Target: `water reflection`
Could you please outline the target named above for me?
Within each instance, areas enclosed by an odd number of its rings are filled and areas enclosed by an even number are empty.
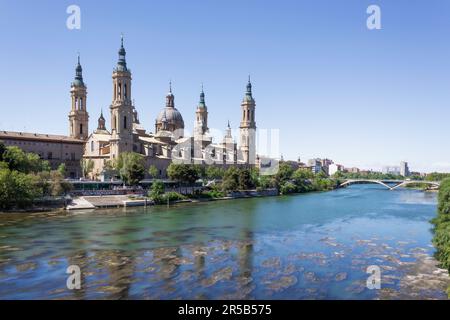
[[[295,196],[183,205],[169,208],[157,207],[122,210],[106,210],[80,214],[5,215],[0,218],[0,298],[29,299],[49,298],[54,299],[254,299],[304,299],[445,298],[445,286],[448,282],[448,275],[437,268],[432,256],[431,236],[429,220],[434,216],[436,201],[435,194],[406,190],[392,192],[372,186],[354,186],[345,190]],[[382,290],[376,291],[366,289],[366,267],[375,264],[382,269]],[[68,290],[66,286],[66,268],[70,265],[79,265],[82,271],[82,290]],[[418,281],[404,282],[405,276],[429,279],[426,283]]]

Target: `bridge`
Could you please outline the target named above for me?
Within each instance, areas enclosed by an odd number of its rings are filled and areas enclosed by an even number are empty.
[[[385,187],[390,190],[392,190],[412,184],[425,184],[429,185],[433,189],[438,189],[440,186],[440,182],[434,181],[412,180],[388,180],[366,179],[347,179],[346,181],[339,185],[339,187],[345,187],[349,185],[356,184],[379,184]]]

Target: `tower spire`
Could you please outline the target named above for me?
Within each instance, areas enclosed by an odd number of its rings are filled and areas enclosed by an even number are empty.
[[[116,70],[119,71],[129,71],[127,70],[126,59],[126,51],[123,45],[123,34],[121,34],[121,46],[118,52],[119,57]]]
[[[203,83],[201,85],[201,90],[199,103],[198,107],[203,108],[207,107],[206,106],[205,101],[205,96],[204,92]]]
[[[174,102],[174,96],[172,92],[172,82],[170,79],[169,84],[169,92],[166,97],[166,108],[173,108],[175,107]]]
[[[82,72],[82,67],[80,63],[80,55],[78,51],[77,56],[77,63],[75,76],[75,80],[73,83],[74,86],[84,86]]]

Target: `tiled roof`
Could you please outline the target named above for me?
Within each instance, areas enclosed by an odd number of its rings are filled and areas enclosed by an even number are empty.
[[[80,139],[71,138],[71,137],[60,135],[45,134],[31,133],[20,132],[6,131],[0,131],[0,140],[5,139],[29,140],[38,141],[49,141],[56,142],[79,143],[84,143],[84,141]]]

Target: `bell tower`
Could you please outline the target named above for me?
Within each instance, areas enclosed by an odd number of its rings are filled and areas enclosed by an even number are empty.
[[[203,86],[202,84],[202,89],[200,95],[200,100],[196,110],[196,118],[195,127],[194,129],[195,135],[201,136],[205,135],[208,130],[208,126],[207,124],[208,118],[208,114],[207,107],[205,101],[205,95],[203,90]]]
[[[242,119],[240,123],[240,146],[243,156],[243,161],[247,164],[255,164],[256,157],[256,133],[255,110],[255,101],[252,96],[252,85],[249,77],[245,95],[243,100],[241,104],[242,110]]]
[[[78,54],[78,62],[76,67],[76,71],[75,78],[71,85],[71,110],[68,117],[69,119],[69,136],[72,138],[86,140],[88,137],[89,132],[88,129],[88,123],[89,117],[86,106],[87,89],[83,81],[82,68],[80,62],[80,57]]]
[[[111,159],[117,159],[120,153],[125,152],[131,152],[133,149],[133,106],[131,96],[131,73],[126,64],[126,52],[123,45],[123,35],[121,41],[121,46],[118,52],[119,57],[116,68],[114,70],[112,75],[113,85],[113,96],[112,103],[110,107],[111,119],[111,134],[112,136],[110,140],[111,152]]]

